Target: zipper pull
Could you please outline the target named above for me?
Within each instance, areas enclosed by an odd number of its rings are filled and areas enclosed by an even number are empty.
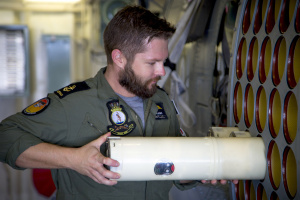
[[[88,121],[87,121],[90,126],[96,129],[99,133],[103,134],[103,132],[95,126],[94,125],[94,124]]]

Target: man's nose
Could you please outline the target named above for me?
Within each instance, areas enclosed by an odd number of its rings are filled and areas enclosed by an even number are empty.
[[[156,69],[155,75],[158,76],[165,76],[166,73],[165,70],[163,62],[159,62]]]

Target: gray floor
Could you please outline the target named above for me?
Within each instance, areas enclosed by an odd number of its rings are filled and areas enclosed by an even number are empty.
[[[214,186],[210,184],[200,184],[196,187],[192,189],[184,191],[181,191],[177,189],[174,185],[170,191],[169,200],[228,200],[232,199],[231,196],[231,189],[230,183],[224,185],[218,184]]]

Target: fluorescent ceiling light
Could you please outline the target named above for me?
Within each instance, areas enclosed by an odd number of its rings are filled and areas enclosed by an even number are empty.
[[[24,0],[24,2],[29,2],[44,3],[76,3],[82,1],[80,0]]]

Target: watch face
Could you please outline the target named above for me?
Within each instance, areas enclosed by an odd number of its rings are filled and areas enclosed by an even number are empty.
[[[174,172],[175,168],[174,164],[171,162],[160,162],[156,163],[156,164],[154,168],[154,173],[157,175],[170,175]]]

